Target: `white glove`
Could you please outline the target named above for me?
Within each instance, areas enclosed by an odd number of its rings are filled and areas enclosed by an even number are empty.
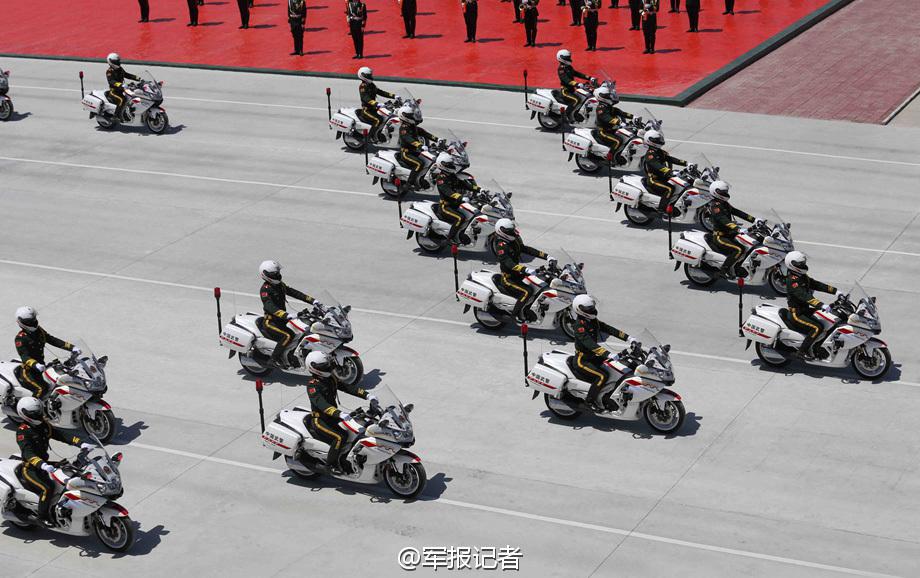
[[[747,233],[747,229],[745,228],[739,228],[738,230],[738,234],[742,235],[746,235]]]
[[[339,416],[339,419],[343,421],[347,421],[351,419],[351,417],[350,413],[346,412],[341,412]]]
[[[75,357],[80,355],[82,354],[82,350],[78,347],[76,347],[74,346],[71,350],[71,352]]]
[[[845,298],[845,294],[843,292],[839,291],[838,290],[835,294],[835,296],[837,299],[841,299]]]
[[[547,262],[550,268],[554,268],[558,265],[558,261],[555,257],[551,256],[547,256]]]
[[[40,363],[36,363],[33,367],[40,373],[44,373],[46,369],[45,365]]]
[[[525,268],[525,271],[527,275],[534,275],[536,274],[536,270],[532,268]]]
[[[97,445],[90,443],[83,443],[80,445],[80,449],[86,451],[90,451],[96,449]]]
[[[638,340],[634,337],[632,337],[630,336],[627,341],[627,342],[629,346],[633,346],[638,343]]]
[[[46,462],[43,462],[41,466],[42,470],[49,474],[53,473],[55,471],[55,467],[50,464]]]
[[[761,227],[765,225],[765,221],[762,219],[758,219],[760,218],[756,219],[755,220],[754,225],[758,227]]]
[[[831,312],[832,309],[830,304],[823,304],[822,308],[822,311],[827,312]]]
[[[323,310],[324,308],[323,303],[317,300],[314,300],[313,304],[312,304],[314,308],[316,308],[320,310]]]

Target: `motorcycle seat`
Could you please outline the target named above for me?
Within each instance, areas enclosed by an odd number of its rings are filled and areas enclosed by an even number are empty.
[[[501,279],[502,281],[502,275],[500,274],[494,274],[492,277],[492,281],[499,290],[500,292],[504,293],[502,284]]]
[[[780,308],[779,312],[779,316],[781,320],[785,323],[787,327],[792,327],[791,322],[791,315],[790,311],[786,308]]]
[[[562,103],[564,102],[562,95],[561,89],[553,89],[552,88],[551,93],[553,97],[557,102]]]
[[[264,335],[264,325],[265,321],[264,317],[261,317],[257,318],[255,323],[258,330]]]

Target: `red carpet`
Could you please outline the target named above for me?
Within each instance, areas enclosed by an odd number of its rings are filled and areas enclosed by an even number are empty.
[[[675,96],[833,0],[737,0],[735,16],[722,16],[722,0],[702,0],[699,34],[687,34],[687,14],[668,14],[668,0],[662,0],[656,55],[643,55],[642,32],[627,31],[631,20],[626,0],[620,0],[621,9],[608,9],[609,0],[603,0],[597,53],[585,52],[584,29],[570,26],[571,10],[550,0],[540,2],[539,48],[524,48],[523,25],[513,23],[513,5],[495,0],[480,0],[478,44],[467,44],[458,0],[420,0],[416,40],[404,40],[397,0],[368,0],[369,15],[364,62],[380,76],[511,86],[522,85],[522,69],[529,69],[529,85],[556,85],[554,54],[562,46],[573,50],[576,68],[588,73],[607,72],[616,79],[621,93],[663,97]],[[346,29],[343,0],[309,0],[304,57],[288,56],[292,49],[285,0],[257,0],[249,30],[238,30],[240,19],[235,0],[210,0],[201,9],[198,28],[187,28],[188,14],[184,0],[151,0],[151,23],[138,24],[139,10],[134,0],[6,2],[0,39],[0,53],[12,54],[103,58],[109,51],[118,51],[127,60],[350,74],[358,68]]]

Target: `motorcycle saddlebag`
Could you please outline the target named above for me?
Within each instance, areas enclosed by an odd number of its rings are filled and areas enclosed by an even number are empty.
[[[219,341],[220,345],[240,353],[246,353],[251,350],[256,336],[249,331],[241,327],[231,323],[224,326],[219,337]]]
[[[526,386],[541,393],[545,393],[554,398],[560,398],[564,390],[564,385],[567,380],[564,374],[548,366],[538,362],[528,374],[526,378]]]
[[[406,210],[400,220],[403,227],[408,230],[419,233],[423,235],[427,233],[431,224],[431,217],[428,215],[411,207]]]
[[[460,287],[457,293],[461,300],[474,307],[482,309],[487,307],[491,297],[492,292],[489,288],[470,280],[466,280]]]
[[[354,120],[351,118],[341,113],[337,112],[332,115],[332,116],[329,122],[331,127],[340,132],[350,132],[354,125]]]
[[[620,181],[615,186],[610,195],[612,201],[631,207],[636,207],[639,203],[639,199],[642,192],[631,185]]]
[[[301,434],[281,423],[274,421],[268,424],[261,437],[263,446],[275,452],[282,454],[286,456],[293,457],[297,449],[303,438]]]
[[[577,155],[584,155],[588,153],[591,145],[591,141],[575,133],[566,133],[563,144],[564,148],[567,152],[573,153]]]
[[[742,327],[743,332],[745,337],[753,341],[769,345],[773,344],[782,328],[777,324],[767,319],[754,314],[749,317]]]
[[[527,95],[527,108],[530,110],[543,113],[549,112],[551,104],[550,99],[538,94],[532,93]]]
[[[686,263],[692,266],[699,265],[705,252],[705,248],[686,239],[681,238],[671,247],[671,253],[676,260],[682,263]]]
[[[368,169],[373,176],[382,178],[389,179],[395,167],[391,162],[376,155],[375,157],[371,158],[367,165]]]
[[[82,100],[82,105],[84,109],[89,110],[97,114],[102,113],[104,108],[102,100],[96,96],[92,94],[86,94]]]

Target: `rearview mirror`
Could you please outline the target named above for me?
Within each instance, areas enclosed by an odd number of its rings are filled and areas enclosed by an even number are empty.
[[[107,364],[108,358],[107,356],[103,356],[97,359],[97,363],[98,365],[103,367]]]
[[[405,406],[404,405],[404,409],[407,414],[411,412],[414,408],[414,404],[410,403]]]
[[[123,454],[121,452],[117,452],[119,453],[114,454],[111,458],[113,462],[120,464],[123,458]]]

